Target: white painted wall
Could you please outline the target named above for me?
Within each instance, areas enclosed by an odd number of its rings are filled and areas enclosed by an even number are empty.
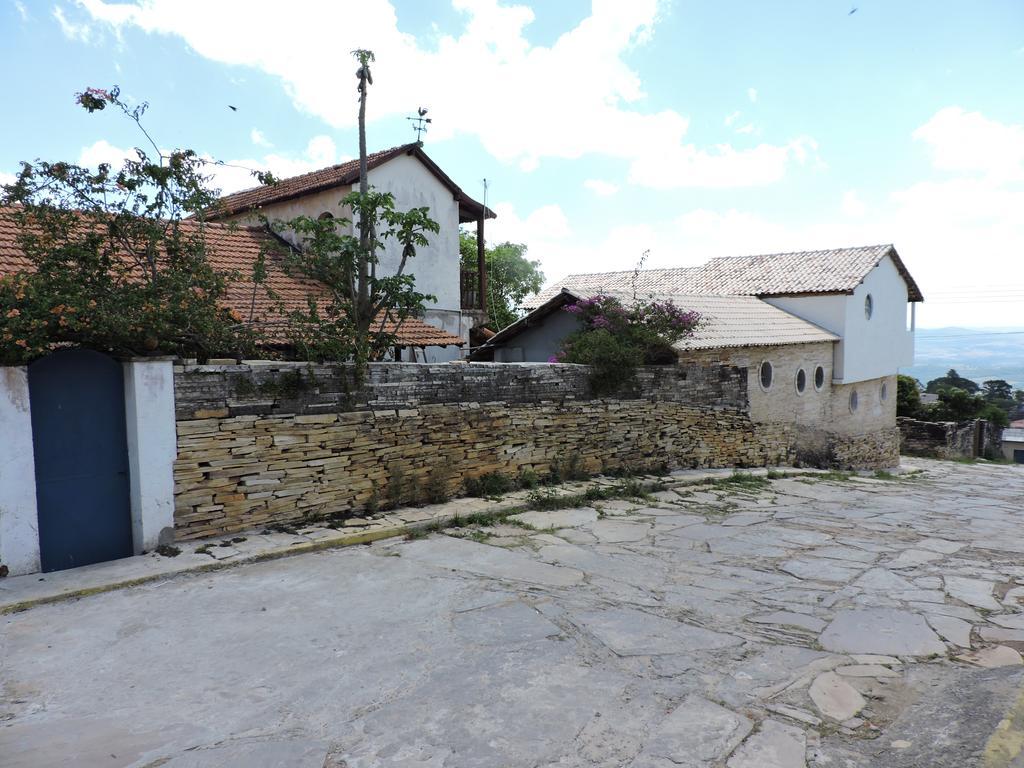
[[[379,191],[389,192],[394,196],[396,209],[404,211],[417,207],[428,206],[430,217],[439,223],[439,233],[429,235],[429,246],[417,250],[417,255],[407,264],[406,273],[414,276],[417,291],[436,296],[436,301],[426,304],[431,308],[461,311],[460,278],[459,225],[458,205],[451,192],[417,159],[408,155],[401,155],[369,171],[368,182]],[[400,247],[391,243],[382,254],[378,270],[393,275],[400,260]]]
[[[767,302],[835,333],[842,338],[835,348],[833,374],[836,384],[846,384],[894,375],[899,368],[913,366],[914,334],[909,328],[907,305],[907,285],[887,255],[867,276],[851,295],[798,296],[766,298]],[[870,321],[864,315],[865,298],[868,294],[872,297],[873,309]]]
[[[379,191],[392,193],[397,210],[406,211],[415,207],[428,207],[430,217],[439,223],[440,232],[428,235],[429,245],[417,250],[416,256],[407,263],[405,272],[415,278],[416,289],[422,293],[435,296],[437,300],[425,302],[425,321],[464,339],[468,346],[472,317],[462,314],[460,281],[461,263],[459,248],[459,209],[452,193],[417,159],[408,155],[401,155],[369,171],[368,183]],[[271,222],[286,221],[301,215],[316,218],[326,212],[337,218],[352,219],[352,210],[339,202],[354,188],[345,187],[310,194],[290,200],[269,204],[263,207],[262,214]],[[429,347],[426,351],[416,350],[416,361],[439,362],[460,359],[466,352],[458,347]],[[378,274],[385,275],[394,274],[400,261],[400,248],[393,242],[381,253]],[[227,218],[244,224],[257,224],[259,219],[249,213]],[[295,243],[294,233],[282,231],[283,237]],[[403,359],[412,360],[412,350],[407,350]],[[347,232],[355,235],[355,226],[350,223]]]
[[[173,463],[176,457],[176,439],[172,358],[148,358],[124,363],[124,382],[127,444],[128,448],[133,545],[136,554],[156,548],[159,544],[173,542],[174,528]]]
[[[889,256],[885,257],[847,299],[847,310],[844,357],[843,383],[857,382],[893,375],[899,368],[913,366],[913,334],[909,329],[907,319],[907,286]],[[871,294],[873,309],[870,320],[865,317],[865,298]]]
[[[27,367],[0,367],[0,563],[8,567],[10,575],[15,575],[38,572],[41,566],[40,559],[32,432]]]

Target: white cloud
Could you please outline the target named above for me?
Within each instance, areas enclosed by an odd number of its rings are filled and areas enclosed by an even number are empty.
[[[242,158],[229,160],[222,164],[213,163],[209,155],[203,157],[211,163],[206,167],[213,186],[224,194],[255,186],[257,183],[252,174],[253,170],[270,171],[276,176],[283,178],[300,174],[349,159],[339,155],[334,141],[329,136],[321,135],[312,138],[300,157],[270,153],[258,158]],[[101,163],[107,163],[116,168],[120,166],[126,158],[136,158],[134,149],[114,146],[105,140],[100,140],[82,149],[78,159],[80,165],[94,169]]]
[[[700,164],[699,180],[713,179],[714,186],[745,185],[779,179],[792,159],[791,144],[738,153],[727,146],[710,151],[683,142],[690,121],[675,110],[645,111],[645,96],[639,75],[624,61],[627,53],[651,39],[659,18],[660,0],[594,0],[590,15],[549,46],[533,45],[524,34],[535,13],[525,5],[500,5],[497,0],[451,0],[466,22],[460,33],[440,35],[427,50],[398,28],[397,12],[388,0],[367,0],[357,5],[326,0],[297,0],[289,5],[254,4],[241,15],[233,5],[202,0],[142,0],[129,4],[77,0],[96,19],[120,29],[130,24],[147,32],[180,36],[198,54],[217,62],[254,67],[279,78],[299,109],[318,116],[337,127],[352,127],[356,118],[355,100],[339,97],[347,87],[355,97],[355,79],[343,75],[354,70],[338,52],[370,47],[377,55],[369,104],[370,121],[401,117],[420,104],[428,106],[434,119],[430,140],[442,141],[461,135],[476,136],[493,157],[529,172],[546,158],[573,159],[592,154],[625,160],[630,166],[632,183],[672,186],[665,176],[651,172],[663,156],[676,155],[675,165]],[[765,156],[773,155],[771,174],[764,171]]]
[[[805,250],[893,242],[927,299],[917,312],[919,326],[1020,326],[1019,305],[1006,301],[981,300],[977,290],[1020,286],[1024,277],[1024,181],[993,173],[986,156],[950,157],[950,143],[935,142],[944,149],[934,157],[936,177],[890,191],[883,204],[868,206],[855,189],[844,192],[832,211],[802,220],[799,213],[782,221],[756,211],[695,209],[673,218],[611,228],[605,233],[596,228],[588,239],[588,227],[577,227],[577,236],[561,240],[527,240],[534,258],[540,258],[547,276],[552,281],[570,273],[630,269],[644,249],[651,249],[647,267],[699,265],[710,257]],[[1009,138],[1008,154],[1012,154],[1014,127],[981,116],[968,122],[994,137]],[[942,121],[932,118],[924,126],[942,125]],[[914,132],[917,139],[930,131]]]
[[[736,128],[735,133],[740,134],[750,134],[759,133],[755,127],[751,122],[740,127]]]
[[[2,172],[0,172],[0,187],[7,185],[13,184],[16,180],[16,176],[13,174]]]
[[[849,218],[860,218],[864,216],[866,212],[866,205],[860,198],[855,190],[848,190],[843,196],[841,206],[841,211],[843,215]]]
[[[14,0],[13,4],[20,17],[23,22],[29,21],[29,14],[24,4],[21,0]]]
[[[632,165],[629,177],[631,182],[658,189],[669,189],[691,187],[722,188],[762,186],[782,180],[792,162],[803,165],[812,154],[816,155],[817,145],[811,138],[803,137],[782,146],[762,144],[750,149],[737,150],[726,144],[718,145],[711,151],[698,149],[692,145],[678,146],[659,155],[640,158]]]
[[[738,110],[736,110],[726,117],[723,124],[727,127],[729,127],[741,117],[742,113]]]
[[[64,36],[70,40],[83,43],[90,43],[93,36],[92,29],[88,24],[82,23],[75,23],[68,19],[61,7],[57,6],[53,8],[53,16],[58,23]]]
[[[751,103],[756,103],[758,100],[758,90],[752,87],[748,89],[747,94],[749,99]]]
[[[250,138],[252,143],[257,146],[268,148],[274,145],[268,140],[263,132],[256,128],[251,128]]]
[[[913,137],[928,145],[934,166],[940,170],[981,173],[997,179],[1024,180],[1024,126],[1004,124],[987,118],[977,112],[968,112],[956,106],[940,110],[926,123],[914,132]]]
[[[600,196],[605,197],[613,195],[618,192],[619,187],[614,183],[599,179],[586,179],[583,184],[585,188]]]

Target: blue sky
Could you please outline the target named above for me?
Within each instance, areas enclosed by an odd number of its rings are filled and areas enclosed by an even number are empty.
[[[127,97],[152,103],[146,122],[163,146],[187,146],[224,160],[290,174],[349,158],[356,152],[354,66],[347,51],[366,46],[378,54],[370,100],[370,146],[381,149],[413,138],[405,117],[423,104],[434,119],[425,149],[467,192],[481,199],[486,176],[489,203],[499,214],[489,236],[524,242],[552,280],[572,271],[631,268],[647,249],[649,266],[692,265],[712,256],[894,242],[928,299],[918,315],[921,326],[1013,327],[1024,320],[1024,2],[902,2],[895,0],[732,2],[552,0],[534,3],[473,0],[247,2],[244,6],[213,0],[137,0],[133,4],[95,0],[0,0],[0,64],[10,73],[4,101],[17,119],[2,122],[0,173],[13,173],[20,159],[116,160],[140,139],[112,114],[87,115],[72,103],[76,90],[119,84]],[[244,172],[225,171],[217,180],[228,190],[252,184]]]

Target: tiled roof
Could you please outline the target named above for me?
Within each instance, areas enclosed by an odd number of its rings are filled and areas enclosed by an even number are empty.
[[[349,161],[288,178],[278,180],[271,185],[261,185],[223,196],[206,212],[210,219],[223,218],[257,210],[262,206],[334,188],[355,184],[359,178],[359,160],[355,159]],[[403,154],[409,154],[418,158],[436,178],[451,191],[460,208],[460,221],[475,221],[482,212],[486,218],[494,218],[495,214],[468,196],[431,160],[417,143],[411,143],[372,153],[367,156],[368,169],[373,169]]]
[[[659,301],[668,301],[684,311],[697,311],[703,320],[694,334],[678,343],[676,347],[681,350],[689,350],[759,346],[768,346],[839,341],[838,336],[822,328],[752,296],[668,295],[653,294],[650,298]],[[613,292],[608,294],[626,303],[632,302],[632,292],[623,295]]]
[[[702,267],[681,267],[663,269],[633,270],[606,272],[573,274],[547,287],[535,296],[528,297],[523,304],[524,308],[531,309],[537,308],[558,294],[563,288],[589,296],[614,292],[632,294],[636,275],[636,294],[643,297],[653,294],[695,293],[693,289]]]
[[[906,283],[909,301],[923,301],[922,294],[891,244],[872,246],[751,256],[715,258],[698,267],[644,270],[637,273],[636,288],[638,295],[657,294],[781,296],[787,295],[851,293],[885,256],[889,256]],[[555,283],[527,302],[529,307],[539,306],[563,287],[575,290],[603,292],[616,291],[633,293],[634,271],[575,274]]]
[[[680,351],[708,349],[783,345],[838,341],[838,336],[772,305],[756,297],[664,294],[648,294],[642,298],[670,302],[680,309],[698,312],[702,322],[694,334],[675,345]],[[564,290],[555,294],[523,318],[501,330],[476,353],[500,346],[526,329],[543,322],[544,318],[581,298],[587,298],[599,294],[608,295],[628,305],[633,299],[633,292]]]
[[[907,285],[909,301],[923,301],[923,296],[891,244],[871,246],[738,257],[723,257],[712,259],[702,267],[700,279],[701,292],[713,292],[725,294],[769,296],[827,293],[851,293],[885,257],[890,256]]]
[[[284,271],[285,246],[272,234],[261,228],[186,220],[181,223],[185,233],[193,233],[203,226],[208,260],[218,272],[238,272],[237,279],[229,282],[224,303],[248,320],[252,309],[253,322],[270,329],[282,325],[282,319],[266,290],[260,289],[254,292],[251,280],[252,267],[262,249],[266,255],[267,278],[266,286],[278,296],[286,311],[306,308],[308,296],[327,298],[327,289],[323,284],[310,279],[289,275]],[[18,229],[7,210],[0,208],[0,276],[19,271],[29,271],[33,267],[17,243]],[[411,318],[404,321],[397,332],[398,344],[405,346],[431,346],[462,345],[463,340],[419,319]],[[388,321],[386,328],[394,332],[394,323]]]

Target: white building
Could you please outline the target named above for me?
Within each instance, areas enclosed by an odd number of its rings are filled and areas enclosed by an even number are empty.
[[[486,295],[486,267],[483,261],[483,240],[484,220],[496,216],[493,212],[467,195],[428,157],[419,144],[413,143],[371,154],[368,158],[368,184],[378,191],[392,193],[398,211],[427,206],[431,218],[439,223],[439,233],[429,235],[429,245],[418,249],[415,258],[406,266],[406,274],[414,275],[416,290],[436,298],[426,304],[425,321],[468,342],[470,329],[484,322],[485,309],[480,298]],[[351,211],[340,202],[351,191],[359,189],[359,162],[354,160],[222,197],[208,215],[212,219],[254,225],[262,216],[272,223],[283,222],[299,216],[314,218],[330,217],[349,220],[348,233],[355,234]],[[478,264],[475,283],[469,285],[462,276],[459,244],[459,226],[474,222],[477,228]],[[391,242],[380,257],[379,274],[394,274],[400,260],[400,249]],[[457,347],[432,346],[424,349],[425,362],[436,362],[458,358],[461,354]],[[280,227],[275,227],[286,239],[295,239]]]
[[[876,450],[892,464],[899,460],[896,421],[896,375],[899,368],[913,365],[914,304],[924,298],[892,245],[744,257],[716,258],[699,267],[575,274],[556,282],[529,301],[530,314],[500,332],[474,353],[474,358],[506,362],[545,362],[560,349],[562,339],[580,326],[576,316],[559,310],[580,298],[607,294],[628,303],[633,297],[673,302],[678,308],[700,312],[704,322],[695,334],[677,345],[681,362],[719,362],[747,368],[750,417],[756,422],[774,424],[789,430],[796,455],[808,463],[853,466],[870,465],[864,455]]]

